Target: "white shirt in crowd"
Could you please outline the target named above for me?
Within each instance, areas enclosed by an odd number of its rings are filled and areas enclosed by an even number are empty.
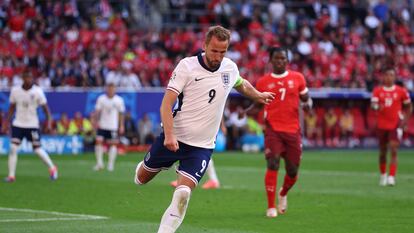
[[[95,108],[99,113],[99,118],[98,125],[99,129],[114,131],[118,130],[119,124],[119,114],[125,112],[125,106],[124,101],[120,96],[116,95],[115,95],[111,98],[110,98],[105,94],[103,94],[98,97]]]
[[[22,86],[16,86],[11,89],[10,96],[10,103],[16,104],[16,112],[15,117],[12,123],[13,126],[23,128],[39,128],[39,120],[37,112],[37,107],[47,104],[47,100],[44,93],[41,88],[36,85],[34,85],[28,90],[23,89]]]
[[[135,73],[129,72],[131,73],[126,73],[121,75],[119,85],[119,87],[121,87],[136,90],[140,89],[142,86],[140,81],[138,77]]]

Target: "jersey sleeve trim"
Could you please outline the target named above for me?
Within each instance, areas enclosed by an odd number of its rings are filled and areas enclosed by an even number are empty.
[[[300,95],[304,95],[304,94],[308,93],[309,90],[306,86],[304,90],[300,92]]]
[[[411,103],[411,99],[407,99],[403,101],[404,104],[408,104]]]
[[[170,90],[178,94],[180,94],[180,92],[176,89],[172,87],[167,87],[167,90]]]
[[[377,97],[372,97],[371,100],[371,102],[378,102],[379,100],[379,98]]]
[[[241,76],[238,76],[238,77],[234,85],[234,87],[237,87],[243,84],[244,80]]]

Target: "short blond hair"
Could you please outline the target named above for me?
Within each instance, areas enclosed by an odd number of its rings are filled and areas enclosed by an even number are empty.
[[[211,26],[208,30],[206,34],[206,37],[205,44],[208,44],[213,36],[217,38],[220,41],[230,41],[230,30],[227,29],[219,25],[215,25],[217,26]]]

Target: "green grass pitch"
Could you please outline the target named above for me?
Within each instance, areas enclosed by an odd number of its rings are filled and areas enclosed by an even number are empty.
[[[177,232],[184,233],[261,233],[272,232],[283,233],[288,232],[305,233],[414,233],[414,150],[400,151],[397,183],[396,187],[378,187],[379,176],[377,170],[377,151],[372,150],[322,151],[304,151],[299,181],[289,194],[289,206],[287,214],[270,220],[265,217],[266,203],[263,180],[265,169],[265,162],[262,154],[224,153],[214,155],[215,163],[223,188],[218,190],[203,190],[199,187],[193,192],[185,220]],[[53,233],[68,232],[87,233],[138,232],[147,233],[156,232],[161,216],[171,200],[173,190],[168,183],[176,177],[173,169],[161,173],[150,183],[144,186],[138,187],[132,182],[136,163],[143,158],[143,154],[130,154],[118,158],[115,171],[111,173],[107,171],[93,172],[94,157],[91,153],[79,156],[53,156],[54,161],[59,167],[60,179],[54,183],[49,180],[46,168],[36,156],[20,156],[17,168],[17,182],[10,184],[0,182],[0,232],[4,233],[31,232]],[[7,173],[7,156],[0,156],[0,174],[3,178]],[[284,172],[282,168],[279,178],[278,188],[282,182]]]

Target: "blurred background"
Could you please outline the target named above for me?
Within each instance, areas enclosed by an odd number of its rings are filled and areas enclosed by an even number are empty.
[[[316,1],[215,0],[211,1],[193,0],[81,0],[38,0],[0,0],[0,124],[4,124],[4,120],[8,107],[8,95],[11,87],[22,84],[21,75],[23,70],[30,69],[33,73],[37,84],[45,90],[54,119],[53,130],[44,134],[42,142],[46,150],[52,153],[79,153],[93,149],[96,121],[94,117],[94,107],[97,96],[104,91],[105,83],[112,82],[117,85],[119,94],[124,98],[128,110],[125,124],[127,130],[120,147],[123,151],[145,151],[161,130],[160,125],[159,108],[170,74],[180,59],[201,52],[205,32],[210,25],[219,24],[231,29],[231,42],[227,56],[238,64],[242,76],[253,84],[264,74],[271,71],[268,62],[268,47],[274,45],[284,46],[289,49],[290,68],[303,73],[311,90],[310,94],[314,101],[314,110],[301,116],[304,148],[367,148],[376,146],[375,131],[375,113],[368,108],[372,89],[381,82],[380,69],[386,65],[393,65],[397,71],[398,84],[406,87],[414,98],[414,41],[413,0]],[[263,147],[263,133],[261,116],[238,119],[239,108],[248,106],[250,102],[234,92],[228,102],[224,116],[227,131],[218,135],[216,149],[220,151],[227,150],[260,151]],[[414,141],[414,117],[412,116],[403,137],[403,146],[412,148]],[[0,138],[0,154],[5,155],[8,150],[8,137],[4,133]],[[29,152],[30,146],[23,144],[21,150]]]

